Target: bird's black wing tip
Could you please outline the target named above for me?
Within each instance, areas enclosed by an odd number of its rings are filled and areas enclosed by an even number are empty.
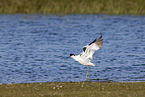
[[[90,45],[94,43],[97,39],[97,37],[94,41],[89,44]]]
[[[89,44],[90,45],[97,41],[97,37],[94,41]],[[102,37],[102,35],[101,35],[98,40],[100,40]]]
[[[100,40],[102,38],[102,34],[99,38]]]

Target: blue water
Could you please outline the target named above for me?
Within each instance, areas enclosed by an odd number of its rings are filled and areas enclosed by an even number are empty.
[[[95,52],[92,62],[95,64],[95,68],[90,66],[91,72],[90,71],[92,81],[114,81],[118,82],[141,81],[145,81],[145,16],[124,16],[122,15],[118,16],[96,15],[67,15],[63,16],[49,15],[33,15],[18,14],[14,15],[0,15],[0,83],[26,83],[41,82],[45,82],[74,81],[86,81],[86,74],[87,70],[86,66],[82,65],[70,58],[68,58],[70,53],[78,54],[82,52],[82,47],[92,42],[95,38],[99,38],[102,34],[104,41],[103,45],[101,49]]]

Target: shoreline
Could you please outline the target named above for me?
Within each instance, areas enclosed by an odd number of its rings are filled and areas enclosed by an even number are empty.
[[[70,97],[79,96],[84,97],[89,96],[89,97],[93,96],[106,97],[116,97],[120,96],[125,97],[127,96],[132,97],[136,96],[137,97],[143,97],[145,93],[145,82],[108,82],[90,82],[84,81],[86,82],[55,82],[37,83],[27,83],[9,84],[0,84],[0,92],[1,90],[0,96],[5,97],[20,97],[24,96],[25,97],[42,96],[53,96]]]

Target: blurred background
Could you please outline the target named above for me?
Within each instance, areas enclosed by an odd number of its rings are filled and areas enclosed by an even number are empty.
[[[124,14],[131,15],[129,14],[136,15],[144,15],[145,13],[145,1],[143,0],[0,0],[0,13],[8,13],[6,14],[15,13],[27,13],[32,14],[36,13],[46,14],[77,14],[75,13],[84,14],[114,14],[118,15],[119,14]]]

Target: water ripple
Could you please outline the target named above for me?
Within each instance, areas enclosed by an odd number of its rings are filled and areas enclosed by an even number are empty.
[[[91,67],[90,66],[91,70],[90,74],[92,81],[115,81],[119,82],[138,81],[145,81],[145,44],[145,16],[122,16],[92,15],[68,15],[64,16],[46,15],[30,15],[18,14],[16,15],[0,15],[0,61],[1,59],[0,68],[0,83],[18,83],[41,82],[45,82],[68,81],[85,81],[86,79],[87,67],[80,64],[72,59],[68,58],[70,53],[78,54],[82,52],[82,47],[86,45],[101,35],[103,35],[104,43],[101,49],[94,54],[94,58],[92,61],[95,65],[95,67]]]

